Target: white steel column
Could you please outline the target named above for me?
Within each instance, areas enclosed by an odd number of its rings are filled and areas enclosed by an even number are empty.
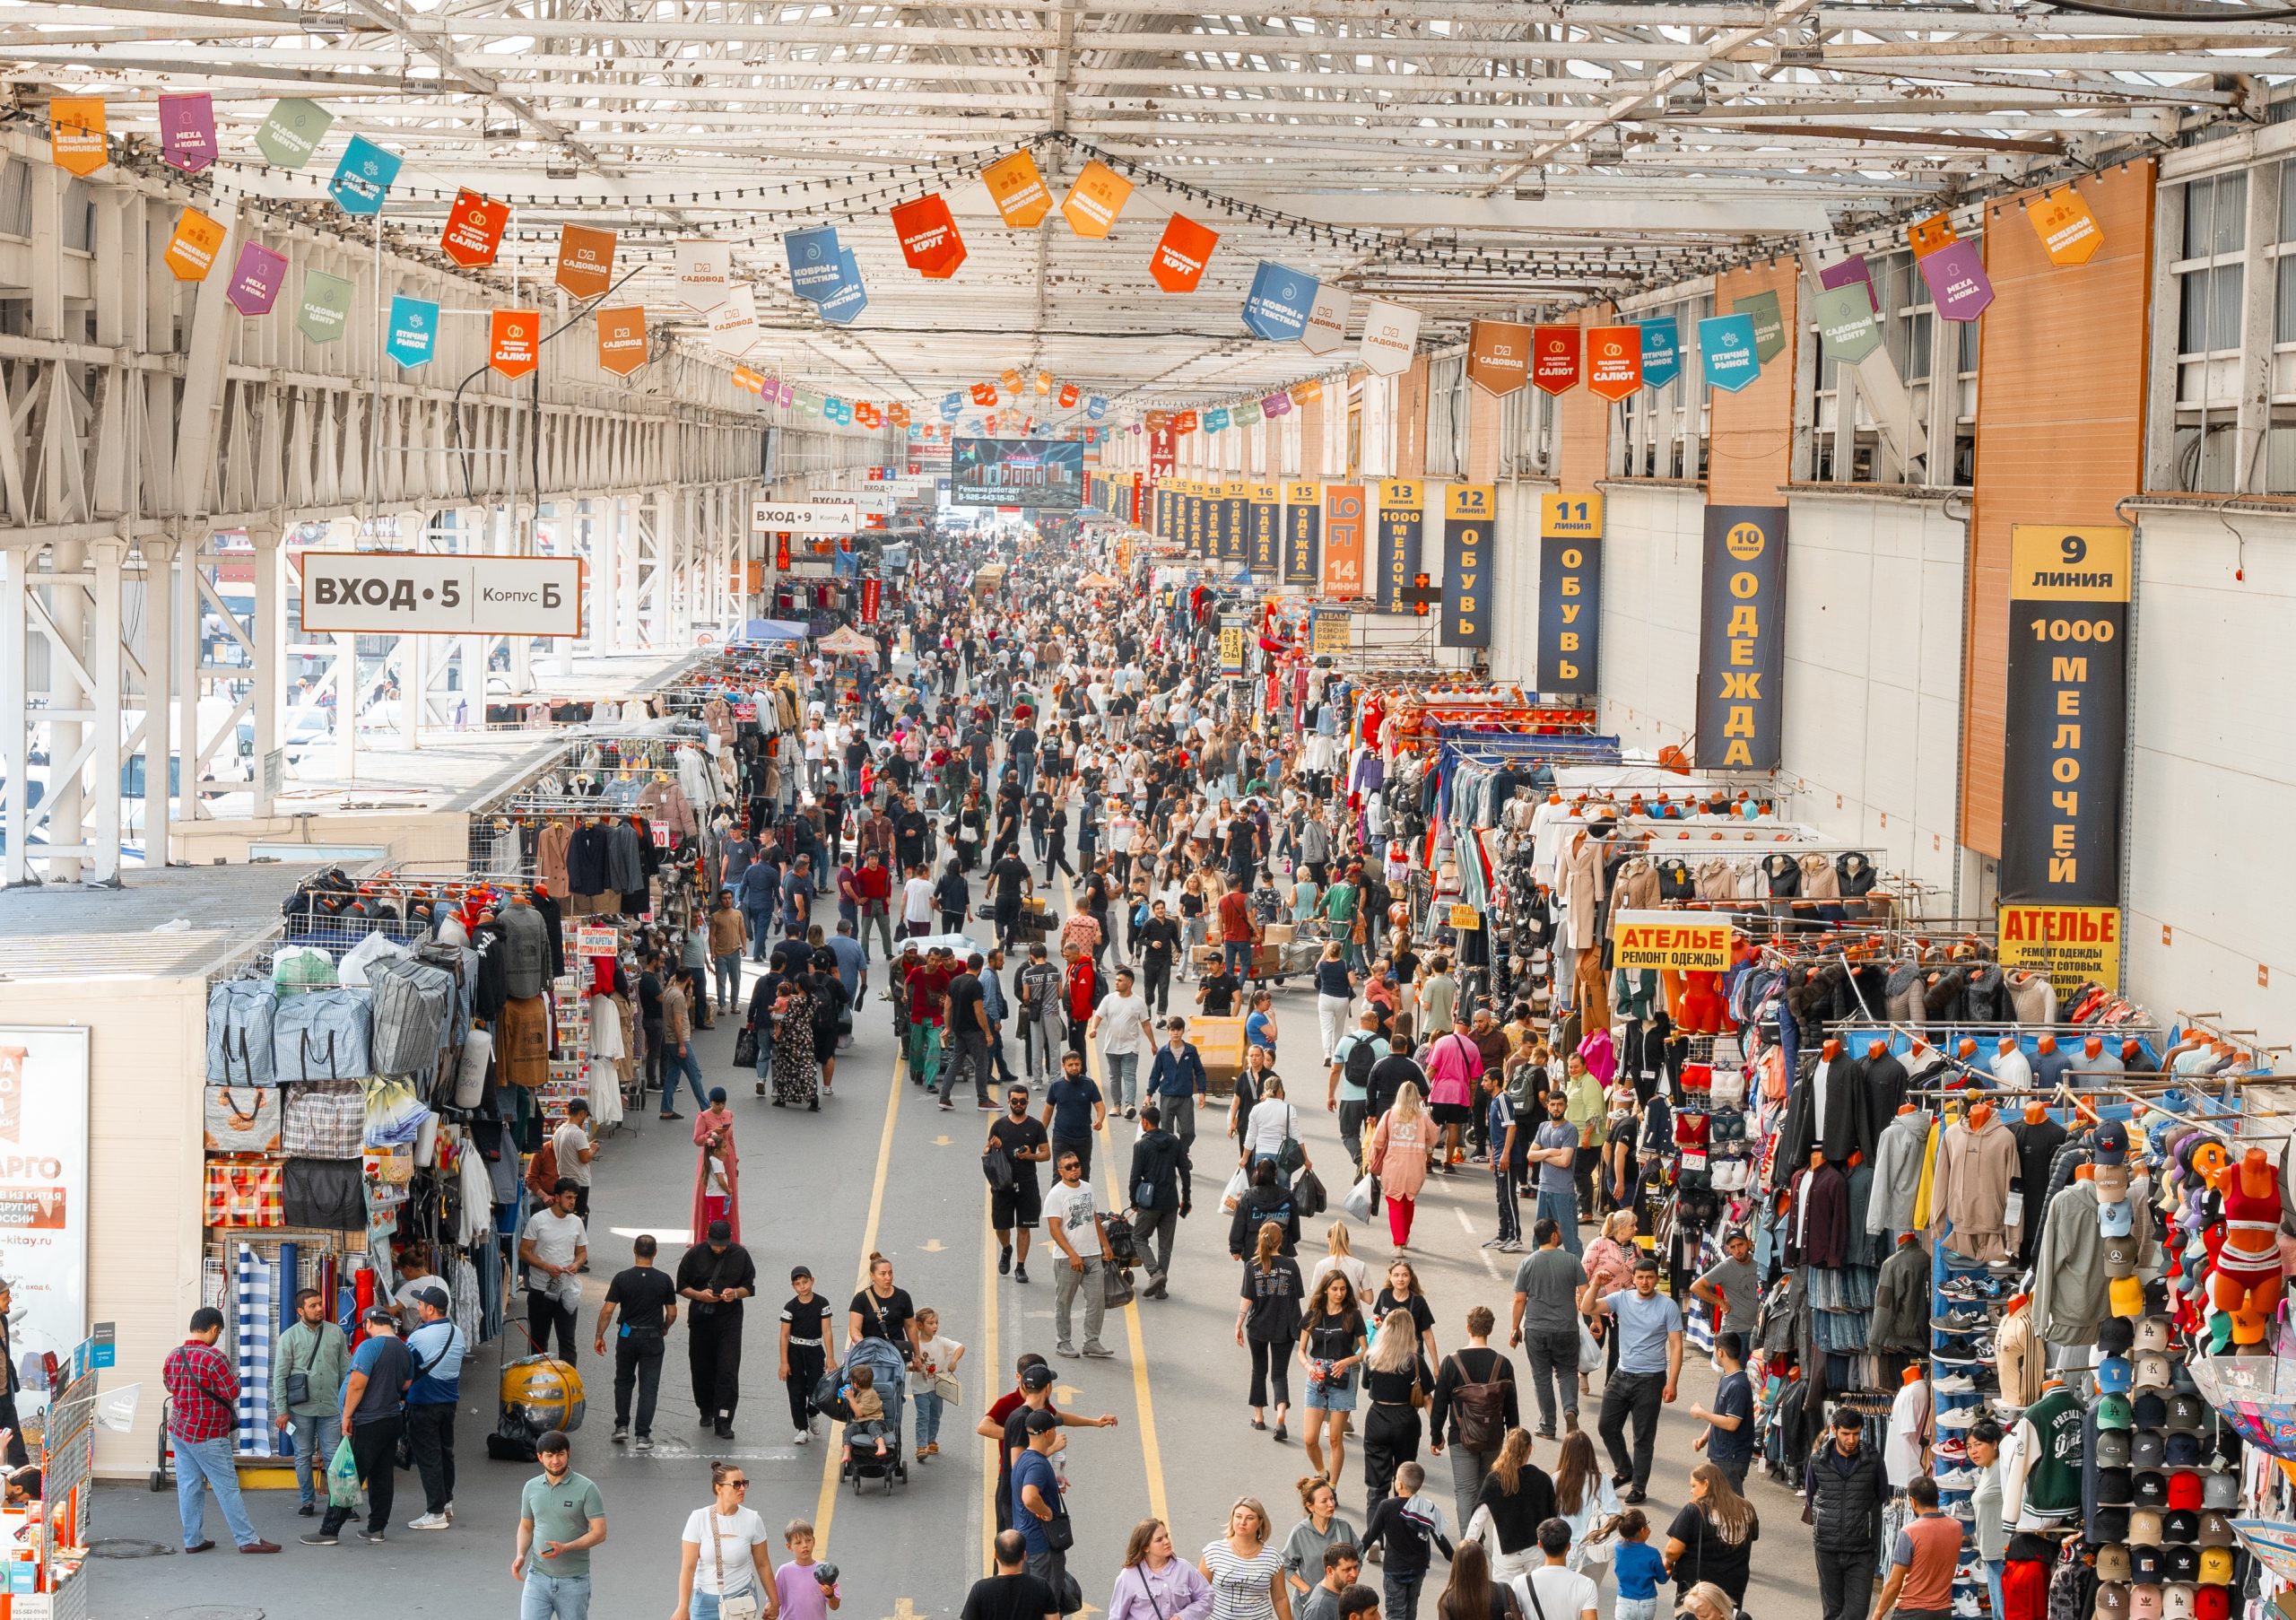
[[[285,598],[284,558],[280,530],[267,526],[248,530],[253,551],[254,591],[253,675],[255,773],[254,803],[257,818],[274,814],[273,799],[265,784],[265,761],[283,745],[280,722],[283,691],[283,655],[285,645]]]
[[[169,863],[171,824],[170,779],[171,741],[174,713],[170,700],[175,654],[173,626],[175,605],[172,572],[174,547],[170,541],[149,536],[142,542],[144,598],[143,678],[140,697],[144,729],[144,824],[143,836],[146,870],[162,868]],[[180,789],[188,796],[194,790],[187,771],[181,771]]]
[[[83,779],[86,726],[100,720],[116,726],[116,716],[100,714],[89,682],[82,680],[74,664],[88,658],[88,621],[85,578],[90,566],[89,547],[77,543],[53,546],[49,573],[34,579],[48,580],[46,605],[49,619],[47,701],[49,763],[44,806],[50,854],[48,875],[49,881],[77,882],[83,870],[80,851],[86,844]]]
[[[30,732],[27,683],[28,605],[27,572],[33,554],[23,549],[0,550],[0,764],[6,777],[0,791],[4,799],[4,881],[13,887],[28,881],[29,806],[28,779]]]
[[[91,845],[89,858],[79,872],[83,881],[107,885],[117,884],[121,839],[121,777],[123,729],[126,724],[121,637],[124,542],[113,537],[92,544],[94,606],[92,640],[84,655],[92,681],[91,771],[94,814],[75,829],[76,840]],[[67,588],[67,595],[77,594],[77,585]]]
[[[204,643],[198,587],[201,545],[179,526],[171,549],[176,553],[172,593],[181,634],[175,649],[177,671],[173,738],[180,762],[178,767],[181,819],[190,822],[206,818],[206,806],[199,787],[205,771],[198,728],[199,702],[203,691]],[[259,736],[262,709],[259,688],[255,707]],[[258,741],[256,764],[259,775],[261,746]]]

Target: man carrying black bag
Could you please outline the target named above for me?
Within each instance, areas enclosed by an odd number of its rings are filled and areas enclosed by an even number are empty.
[[[1132,1205],[1131,1220],[1139,1253],[1147,1259],[1149,1278],[1140,1293],[1143,1298],[1168,1298],[1169,1267],[1178,1221],[1189,1213],[1192,1202],[1191,1166],[1187,1145],[1163,1127],[1162,1111],[1152,1102],[1140,1108],[1141,1134],[1136,1139],[1126,1184]]]
[[[696,1403],[703,1427],[712,1427],[718,1439],[734,1439],[733,1416],[738,1402],[744,1302],[755,1293],[756,1276],[753,1259],[743,1246],[733,1241],[730,1222],[720,1219],[709,1224],[704,1243],[689,1249],[680,1261],[675,1279],[677,1294],[691,1302],[689,1355]]]

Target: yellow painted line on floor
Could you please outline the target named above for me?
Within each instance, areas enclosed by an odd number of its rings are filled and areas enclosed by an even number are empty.
[[[876,1250],[895,1128],[907,1074],[904,1051],[898,1053],[891,1076],[869,1205],[857,1267],[856,1293],[869,1284],[869,1255]],[[813,1522],[818,1547],[823,1556],[827,1553],[840,1481],[841,1446],[825,1433],[822,1485]],[[835,1347],[842,1329],[833,1311],[828,1333],[831,1367],[839,1363],[843,1353]]]
[[[1151,1517],[1170,1523],[1138,1299],[1136,1295],[1123,1308]],[[1126,1185],[1126,1173],[1118,1170],[1113,1119],[1120,1116],[1113,1109],[1104,1119],[1101,1131],[1104,1202],[1120,1209],[1108,1189]],[[1106,1095],[1107,1076],[1102,1051],[1097,1041],[1086,1040],[1086,1062],[1094,1079]],[[1070,879],[1065,873],[1060,879],[1065,910],[1073,913],[1076,906]]]

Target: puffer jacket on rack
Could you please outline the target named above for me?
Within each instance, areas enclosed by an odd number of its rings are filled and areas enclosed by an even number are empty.
[[[1740,894],[1740,882],[1737,867],[1731,862],[1716,858],[1696,867],[1696,893],[1699,898],[1711,901],[1736,900]]]
[[[692,838],[697,828],[693,810],[686,793],[674,782],[657,781],[648,784],[639,795],[637,808],[651,819],[663,822],[682,838]]]
[[[2037,972],[2021,971],[2005,974],[2007,997],[2019,1024],[2046,1026],[2056,1023],[2057,997],[2053,984],[2046,975]]]
[[[1627,859],[1620,866],[1612,901],[1612,910],[1655,909],[1660,899],[1660,882],[1658,873],[1647,857],[1637,857]]]

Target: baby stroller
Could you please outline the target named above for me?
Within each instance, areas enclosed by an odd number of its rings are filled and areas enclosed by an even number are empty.
[[[813,1404],[816,1411],[839,1423],[851,1423],[852,1412],[842,1393],[852,1368],[865,1363],[873,1370],[873,1388],[883,1403],[886,1453],[879,1457],[873,1441],[848,1437],[839,1478],[850,1481],[857,1496],[864,1491],[865,1480],[881,1480],[885,1494],[890,1496],[897,1482],[905,1485],[908,1476],[903,1448],[903,1425],[907,1369],[900,1350],[883,1338],[866,1337],[850,1346],[839,1368],[822,1378]]]

